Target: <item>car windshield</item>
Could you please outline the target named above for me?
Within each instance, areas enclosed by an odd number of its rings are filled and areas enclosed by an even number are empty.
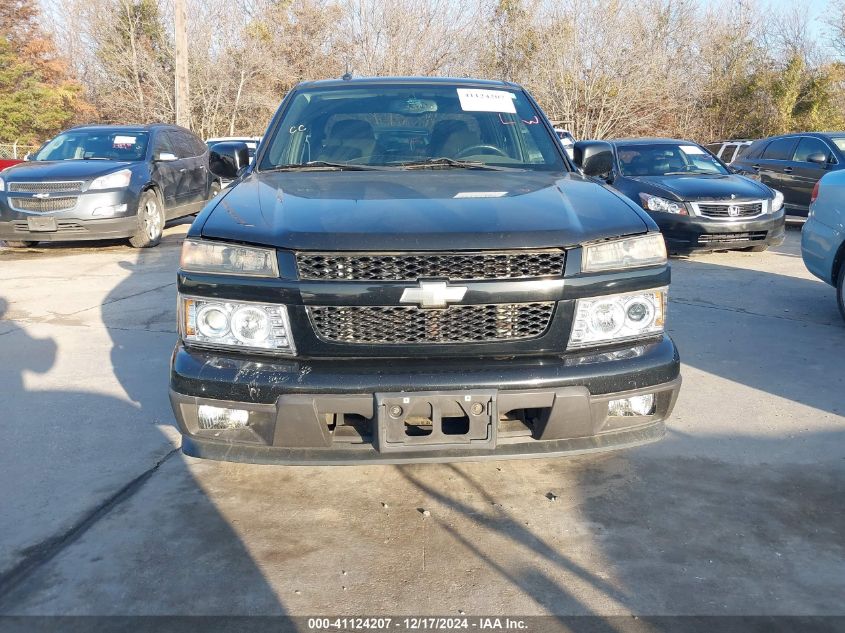
[[[690,144],[662,144],[651,144],[624,145],[616,148],[621,174],[628,176],[697,175],[722,175],[730,173],[719,160],[698,145]]]
[[[371,169],[436,168],[521,169],[566,171],[566,166],[556,146],[557,141],[544,124],[539,113],[522,91],[513,89],[482,89],[461,85],[404,84],[400,85],[345,86],[305,88],[296,91],[278,124],[262,158],[258,169]]]
[[[61,134],[49,141],[39,150],[34,159],[40,161],[71,160],[102,160],[137,161],[145,158],[149,134],[147,132],[128,130],[73,130]]]

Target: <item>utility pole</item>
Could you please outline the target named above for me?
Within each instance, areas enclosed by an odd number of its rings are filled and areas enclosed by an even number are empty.
[[[175,104],[176,124],[189,129],[191,125],[190,108],[190,97],[188,63],[188,46],[186,0],[175,0],[174,6],[175,56]]]

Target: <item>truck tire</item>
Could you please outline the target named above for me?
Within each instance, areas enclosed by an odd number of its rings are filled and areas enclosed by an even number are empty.
[[[136,218],[137,227],[134,233],[129,239],[131,246],[138,248],[147,248],[156,246],[160,242],[165,222],[165,217],[162,205],[159,197],[153,189],[143,191],[139,200],[138,211]]]
[[[14,248],[27,248],[35,246],[39,242],[35,241],[10,241],[6,240],[5,243],[7,247]]]
[[[756,245],[758,246],[754,246],[747,249],[748,252],[763,252],[767,250],[768,249],[768,245]]]
[[[837,286],[837,296],[838,306],[843,319],[845,319],[845,263],[841,263],[840,268]]]

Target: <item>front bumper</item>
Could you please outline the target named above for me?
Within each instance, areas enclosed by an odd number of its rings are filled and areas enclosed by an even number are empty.
[[[660,439],[680,388],[679,360],[676,348],[668,335],[637,346],[536,358],[425,360],[408,359],[290,360],[246,358],[177,346],[172,359],[171,401],[183,438],[183,451],[188,455],[231,461],[299,464],[432,462],[555,456],[628,447]],[[202,405],[249,411],[248,427],[227,430],[199,429],[198,408]],[[654,393],[655,407],[649,415],[608,417],[608,400]],[[430,418],[430,439],[405,438],[406,420],[391,420],[391,405],[405,405],[408,420],[422,407]],[[457,433],[446,431],[446,419],[467,425]]]
[[[15,198],[25,198],[28,194],[18,194],[12,193],[0,194],[0,240],[49,242],[56,241],[74,241],[98,239],[121,239],[131,236],[137,228],[137,213],[138,197],[129,190],[107,190],[77,194],[74,206],[67,210],[51,212],[38,212],[22,211],[15,208]],[[30,218],[55,220],[55,225],[48,230],[32,230],[28,222]],[[106,215],[104,210],[125,205],[125,210]]]
[[[650,213],[662,232],[666,241],[668,250],[673,253],[680,253],[747,248],[757,246],[776,246],[782,244],[785,239],[785,229],[784,210],[747,220],[717,220],[700,216],[683,216],[674,214],[654,212]]]

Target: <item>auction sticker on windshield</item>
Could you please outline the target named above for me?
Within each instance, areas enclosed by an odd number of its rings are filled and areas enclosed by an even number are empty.
[[[516,113],[514,101],[515,96],[513,93],[505,91],[481,89],[457,89],[461,107],[463,111],[493,112],[500,113]]]
[[[696,146],[688,145],[683,145],[679,147],[685,154],[690,155],[704,155],[706,152],[702,149]]]
[[[136,141],[136,136],[129,136],[115,135],[113,142],[113,147],[117,149],[127,149],[132,147]]]

